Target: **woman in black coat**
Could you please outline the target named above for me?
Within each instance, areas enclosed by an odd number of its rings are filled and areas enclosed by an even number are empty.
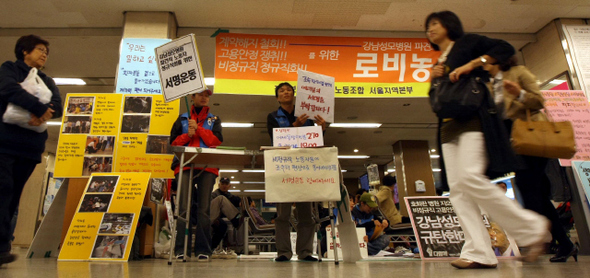
[[[22,36],[17,42],[15,48],[16,62],[6,61],[0,68],[0,117],[5,114],[8,104],[12,103],[30,112],[31,118],[28,124],[32,126],[38,126],[53,118],[62,117],[62,105],[59,91],[52,78],[40,71],[44,66],[49,54],[49,43],[36,35]],[[10,242],[11,236],[10,221],[18,206],[21,194],[25,184],[35,168],[37,164],[41,162],[41,156],[45,148],[45,143],[48,137],[47,131],[39,132],[24,128],[17,125],[0,122],[0,258],[0,265],[14,261],[16,257],[10,253],[11,246]],[[22,88],[20,83],[24,81],[33,67],[39,69],[37,73],[51,92],[52,96],[49,103],[45,104]]]
[[[485,211],[522,246],[530,247],[525,259],[531,261],[535,260],[542,250],[543,244],[548,235],[547,220],[534,212],[523,209],[506,197],[502,191],[490,182],[490,176],[510,170],[504,166],[515,164],[515,158],[509,146],[505,132],[499,119],[495,114],[493,101],[489,102],[489,92],[484,89],[485,99],[477,111],[459,118],[440,118],[439,135],[442,146],[442,154],[446,176],[450,190],[450,198],[464,233],[465,239],[460,258],[450,263],[457,268],[496,268],[498,261],[492,249],[489,233],[482,220],[481,210]],[[432,71],[433,85],[445,78],[455,83],[465,78],[478,78],[482,80],[489,80],[487,72],[482,69],[483,64],[506,60],[514,54],[514,48],[504,41],[492,39],[474,34],[464,34],[461,22],[455,14],[449,11],[444,11],[428,15],[425,24],[428,38],[435,49],[443,52]],[[437,91],[431,90],[431,95]]]

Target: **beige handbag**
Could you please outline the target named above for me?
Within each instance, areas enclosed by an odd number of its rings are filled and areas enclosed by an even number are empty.
[[[576,152],[574,133],[571,122],[567,121],[563,122],[541,121],[531,121],[529,108],[527,111],[527,121],[516,119],[513,124],[512,131],[512,147],[517,154],[531,156],[554,158],[569,159],[573,157]]]

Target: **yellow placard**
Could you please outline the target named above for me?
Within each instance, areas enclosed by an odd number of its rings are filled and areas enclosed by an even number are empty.
[[[89,180],[71,223],[59,255],[59,260],[85,260],[128,261],[134,235],[150,177],[150,173],[93,173]]]

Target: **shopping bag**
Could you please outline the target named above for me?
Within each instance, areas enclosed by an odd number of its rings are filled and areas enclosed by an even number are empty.
[[[19,106],[12,103],[9,103],[3,117],[3,122],[5,123],[17,125],[40,133],[45,131],[47,128],[46,122],[38,126],[32,126],[27,123],[31,120],[31,112]],[[32,95],[38,98],[41,103],[46,104],[50,102],[52,95],[52,93],[41,78],[37,74],[38,69],[33,67],[24,81],[20,84],[23,89]]]

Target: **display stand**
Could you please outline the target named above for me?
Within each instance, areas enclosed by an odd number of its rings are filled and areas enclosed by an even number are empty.
[[[182,184],[183,168],[191,164],[189,180],[193,180],[193,168],[215,168],[231,166],[244,169],[249,168],[261,168],[264,164],[262,152],[250,150],[226,150],[206,148],[192,147],[173,146],[172,150],[176,156],[180,160],[178,180],[179,187]],[[173,227],[171,227],[172,235],[168,265],[172,265],[172,259],[174,256],[174,243],[176,239],[176,229],[179,216],[179,205],[175,206],[174,215]],[[189,233],[190,229],[190,225],[186,225],[184,247],[184,254],[187,254]],[[187,200],[188,207],[190,208],[192,192],[192,186],[189,186]],[[180,218],[188,223],[190,217],[190,209],[187,209],[186,218]],[[178,190],[177,195],[177,201],[184,196],[181,196],[182,190]],[[183,262],[186,262],[187,255],[183,257]]]

